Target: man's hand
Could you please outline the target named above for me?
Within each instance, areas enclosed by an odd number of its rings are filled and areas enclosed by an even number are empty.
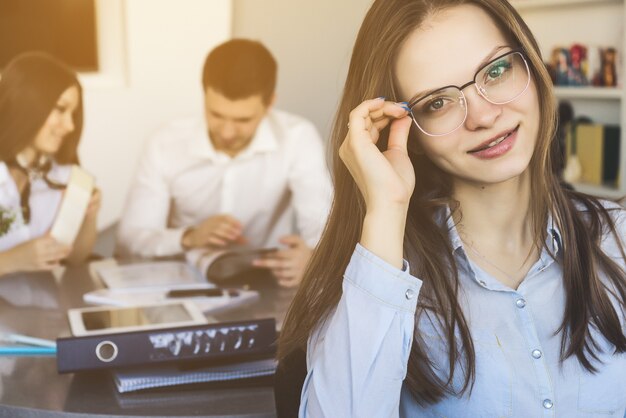
[[[302,280],[305,269],[312,254],[312,249],[308,247],[302,238],[296,235],[289,235],[281,238],[281,243],[286,244],[288,248],[267,254],[260,259],[253,261],[254,266],[267,268],[271,270],[281,286],[288,287],[293,287],[298,285]]]
[[[242,225],[238,220],[228,215],[217,215],[208,218],[195,227],[187,229],[183,235],[181,242],[183,248],[187,249],[205,247],[223,248],[232,243],[244,244],[246,241],[242,234]]]

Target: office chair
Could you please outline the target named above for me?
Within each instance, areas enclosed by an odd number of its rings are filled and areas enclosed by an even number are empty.
[[[287,355],[278,365],[275,376],[274,389],[277,418],[292,418],[297,417],[300,404],[300,398],[303,384],[307,373],[306,364],[306,352],[303,350],[296,350]]]

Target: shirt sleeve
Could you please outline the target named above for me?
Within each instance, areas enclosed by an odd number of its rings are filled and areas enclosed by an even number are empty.
[[[401,388],[406,375],[407,365],[413,339],[416,305],[422,282],[409,274],[406,260],[403,271],[395,268],[361,246],[357,245],[343,279],[343,294],[336,308],[309,338],[307,350],[307,374],[302,390],[299,417],[398,417]]]
[[[165,174],[167,159],[163,157],[158,137],[153,137],[148,143],[141,158],[135,178],[128,195],[125,209],[121,218],[117,233],[117,249],[121,254],[148,257],[169,256],[179,254],[183,252],[181,241],[185,228],[168,228],[167,224],[169,215],[171,198]]]
[[[295,145],[292,149],[293,160],[289,168],[288,181],[290,190],[292,194],[292,204],[295,210],[297,227],[299,233],[308,246],[313,247],[317,245],[329,213],[332,197],[332,186],[329,171],[326,163],[324,146],[321,138],[314,126],[308,121],[302,123],[293,130],[293,135],[298,136],[292,140]]]

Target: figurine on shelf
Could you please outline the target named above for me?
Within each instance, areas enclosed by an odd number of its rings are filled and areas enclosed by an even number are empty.
[[[596,46],[589,46],[587,53],[587,65],[588,65],[586,74],[590,84],[594,86],[602,86],[603,84],[601,73],[602,69],[602,53],[601,49]]]
[[[570,58],[568,49],[564,48],[558,48],[555,55],[556,63],[555,67],[556,69],[556,81],[555,85],[561,86],[565,86],[569,84],[569,79],[568,75]]]
[[[602,53],[602,68],[601,72],[602,76],[602,85],[608,87],[613,87],[617,86],[616,61],[616,56],[617,52],[615,48],[605,48]]]
[[[573,44],[570,49],[570,64],[568,71],[568,85],[575,86],[581,86],[589,84],[584,71],[587,66],[587,48],[580,44]]]

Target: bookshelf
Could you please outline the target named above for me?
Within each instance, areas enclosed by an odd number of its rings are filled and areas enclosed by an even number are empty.
[[[541,9],[555,7],[563,7],[592,5],[595,6],[602,4],[616,3],[617,4],[622,3],[623,0],[514,0],[510,2],[515,6],[518,11],[522,12],[535,9]]]
[[[618,52],[618,87],[554,87],[554,93],[559,100],[567,100],[571,102],[576,116],[588,116],[596,123],[621,125],[620,142],[619,175],[618,187],[601,186],[581,183],[574,185],[576,189],[586,193],[608,198],[617,198],[626,195],[626,90],[624,82],[626,75],[626,57],[624,56],[626,43],[626,0],[510,0],[511,4],[518,10],[538,40],[544,60],[549,57],[553,48],[559,46],[568,47],[575,43],[605,47],[614,46]]]

